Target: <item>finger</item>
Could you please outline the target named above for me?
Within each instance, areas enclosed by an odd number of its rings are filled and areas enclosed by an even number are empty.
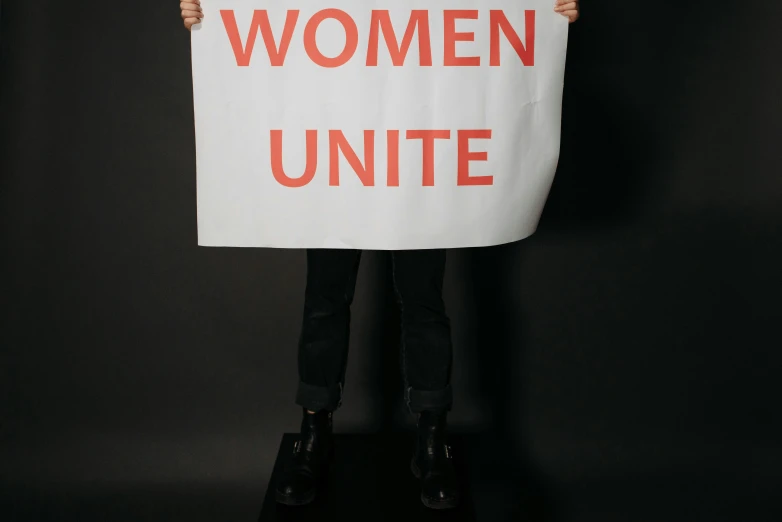
[[[183,3],[180,7],[181,11],[184,12],[202,12],[202,10],[199,5],[193,4],[185,4]]]
[[[562,13],[564,16],[568,17],[570,23],[575,22],[579,17],[579,11],[578,11],[572,10],[574,11],[569,11]]]
[[[201,20],[197,18],[186,18],[184,21],[185,25],[188,29],[192,26],[201,22]]]
[[[577,10],[577,2],[576,2],[572,0],[567,0],[567,2],[556,6],[554,11],[560,12],[564,12],[568,11]]]
[[[184,3],[180,5],[180,9],[183,11],[196,12],[202,12],[202,10],[199,5],[193,4],[188,4]]]
[[[184,19],[191,18],[197,18],[199,19],[204,17],[203,13],[196,11],[182,11],[180,16]]]
[[[574,4],[578,3],[579,0],[556,0],[555,2],[555,6],[559,6],[561,5],[573,3]]]

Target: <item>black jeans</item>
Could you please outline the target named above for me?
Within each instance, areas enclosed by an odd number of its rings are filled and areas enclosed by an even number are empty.
[[[450,381],[452,362],[452,345],[449,319],[446,314],[442,294],[445,263],[445,249],[428,250],[391,251],[394,288],[401,315],[401,338],[400,355],[405,401],[410,412],[417,413],[423,411],[450,411],[452,402]],[[299,384],[295,403],[312,411],[335,410],[341,405],[348,350],[350,315],[361,251],[341,249],[309,249],[307,253],[307,278],[302,329],[298,349]]]

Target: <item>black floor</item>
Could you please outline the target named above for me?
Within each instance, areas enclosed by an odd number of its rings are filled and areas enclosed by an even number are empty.
[[[337,434],[337,451],[329,488],[317,503],[299,509],[276,505],[273,498],[274,475],[267,481],[273,458],[260,463],[246,451],[249,469],[258,469],[251,475],[173,477],[166,469],[172,462],[150,463],[148,476],[133,482],[107,473],[85,443],[83,453],[47,463],[25,454],[22,460],[41,473],[15,477],[6,473],[8,462],[0,462],[0,522],[269,522],[273,521],[404,522],[435,521],[521,522],[782,522],[782,455],[777,451],[758,451],[748,446],[746,454],[726,453],[717,448],[701,452],[700,465],[684,451],[678,452],[679,460],[661,461],[657,470],[634,468],[631,463],[612,472],[604,465],[600,472],[562,460],[542,462],[558,474],[536,472],[532,465],[522,465],[508,456],[507,443],[485,436],[451,433],[451,441],[466,496],[460,509],[444,512],[430,510],[421,505],[418,485],[409,470],[413,439],[411,433],[375,435]],[[291,448],[292,434],[282,437],[273,473],[279,470]],[[126,462],[149,457],[147,450],[143,455],[112,455],[106,458]],[[81,470],[68,464],[82,460]],[[161,456],[170,462],[173,451]]]
[[[463,458],[463,438],[453,435],[450,440],[463,492],[463,500],[457,508],[445,511],[428,509],[421,503],[419,484],[410,471],[410,460],[412,453],[413,439],[405,435],[374,435],[340,434],[335,436],[335,453],[334,464],[331,469],[327,488],[314,503],[306,506],[292,507],[278,505],[274,498],[274,485],[292,449],[296,434],[284,434],[260,518],[261,522],[326,520],[387,521],[397,522],[403,520],[410,522],[439,521],[472,522],[476,520],[468,485],[466,463]]]

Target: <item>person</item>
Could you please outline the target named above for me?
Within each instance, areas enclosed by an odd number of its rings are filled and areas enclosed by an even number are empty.
[[[401,318],[400,354],[405,403],[409,411],[417,416],[417,436],[410,468],[421,484],[421,500],[428,508],[454,508],[460,499],[451,449],[446,440],[446,417],[452,406],[451,372],[452,364],[452,345],[450,325],[442,296],[446,254],[444,249],[391,251],[392,279]],[[332,452],[333,414],[341,405],[347,358],[350,315],[361,251],[345,249],[308,249],[304,312],[298,347],[298,368],[299,380],[295,403],[302,408],[301,430],[282,477],[275,487],[276,502],[288,505],[304,505],[313,501],[324,478]],[[200,0],[180,2],[181,16],[187,29],[201,22],[204,16]],[[578,0],[556,0],[554,9],[572,23],[578,19],[580,12]]]

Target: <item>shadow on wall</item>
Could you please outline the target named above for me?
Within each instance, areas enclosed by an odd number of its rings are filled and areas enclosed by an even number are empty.
[[[463,363],[469,367],[478,403],[490,409],[486,416],[490,419],[480,435],[482,452],[478,464],[484,471],[475,470],[483,477],[493,477],[492,491],[505,491],[509,509],[518,520],[558,520],[548,493],[549,487],[542,469],[536,469],[530,450],[530,419],[527,381],[531,371],[524,363],[531,342],[524,309],[525,252],[535,247],[535,239],[487,248],[460,250],[462,272],[452,278],[464,285],[465,315],[469,320],[470,342],[463,346]],[[571,87],[565,89],[561,155],[558,169],[536,238],[552,233],[561,234],[584,233],[636,220],[650,194],[649,177],[643,158],[655,157],[654,126],[646,125],[630,102],[624,103],[615,91],[606,86],[589,87],[586,78],[577,78],[578,73],[568,77]]]
[[[609,90],[610,86],[595,85],[566,90],[563,106],[562,141],[559,165],[538,231],[565,231],[577,228],[612,225],[632,220],[637,217],[649,192],[649,180],[645,167],[649,159],[658,156],[654,129],[630,102],[621,98],[619,93]]]

